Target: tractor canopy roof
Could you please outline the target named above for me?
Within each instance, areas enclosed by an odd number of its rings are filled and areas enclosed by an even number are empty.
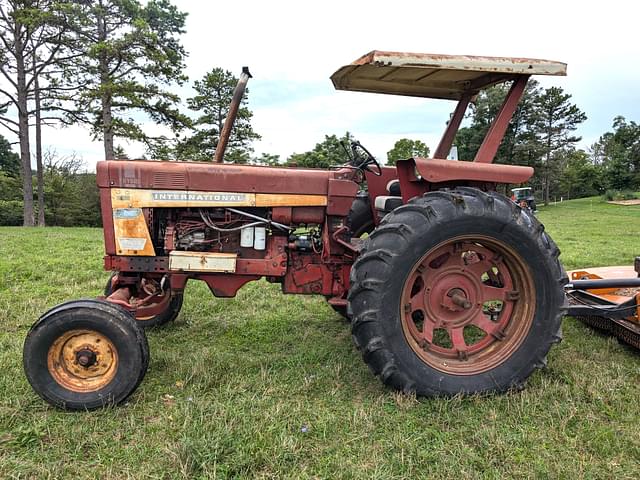
[[[331,77],[334,87],[339,90],[357,91],[442,99],[459,100],[464,95],[474,94],[487,87],[526,75],[547,75],[562,76],[566,75],[566,64],[554,61],[524,58],[496,57],[391,52],[375,50],[338,69]]]

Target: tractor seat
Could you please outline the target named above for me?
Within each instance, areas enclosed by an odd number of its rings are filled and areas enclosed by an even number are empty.
[[[374,207],[380,219],[390,212],[403,204],[402,197],[400,196],[379,196],[375,198]]]

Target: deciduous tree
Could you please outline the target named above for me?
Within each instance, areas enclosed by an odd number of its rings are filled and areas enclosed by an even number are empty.
[[[395,143],[393,148],[387,153],[387,165],[395,165],[397,161],[412,158],[417,156],[420,157],[428,157],[430,152],[429,148],[426,144],[419,140],[413,140],[405,138],[402,138]]]
[[[606,184],[603,174],[603,167],[594,163],[587,152],[583,150],[569,150],[564,153],[563,166],[559,181],[561,194],[567,198],[574,198],[597,195],[604,191]]]
[[[0,136],[0,225],[4,223],[12,225],[22,223],[22,217],[19,211],[23,205],[20,201],[21,196],[20,173],[20,158],[16,153],[12,151],[10,143],[4,137]]]
[[[11,145],[7,139],[0,135],[0,171],[9,177],[19,178],[20,174],[20,157],[12,150]]]
[[[350,141],[355,139],[348,131],[343,136],[339,138],[334,134],[330,135],[325,135],[324,141],[317,143],[313,150],[302,153],[293,153],[287,160],[287,164],[294,164],[299,167],[318,168],[326,168],[348,162],[348,157],[344,146],[348,147]]]
[[[640,125],[633,121],[627,121],[623,116],[619,116],[614,119],[612,132],[605,132],[592,147],[592,158],[603,167],[607,180],[607,188],[622,190],[640,188]]]

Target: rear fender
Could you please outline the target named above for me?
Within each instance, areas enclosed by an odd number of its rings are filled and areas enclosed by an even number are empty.
[[[397,173],[401,186],[403,201],[406,202],[410,199],[432,190],[445,187],[464,185],[478,186],[487,189],[495,189],[495,185],[500,183],[507,184],[518,184],[526,182],[533,174],[533,168],[524,166],[504,165],[463,161],[432,159],[418,157],[397,162]]]

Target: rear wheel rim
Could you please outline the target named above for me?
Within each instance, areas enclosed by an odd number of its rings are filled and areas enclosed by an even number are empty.
[[[67,389],[75,392],[84,393],[97,391],[109,384],[115,377],[118,366],[118,353],[113,343],[103,334],[94,330],[84,329],[69,330],[56,339],[49,349],[47,357],[47,366],[51,375],[57,383]]]
[[[520,346],[531,328],[535,311],[535,287],[530,271],[520,256],[509,246],[497,239],[483,236],[459,236],[443,242],[426,252],[412,268],[404,284],[400,309],[401,324],[407,342],[420,359],[433,368],[452,375],[476,375],[492,369],[506,361]]]

